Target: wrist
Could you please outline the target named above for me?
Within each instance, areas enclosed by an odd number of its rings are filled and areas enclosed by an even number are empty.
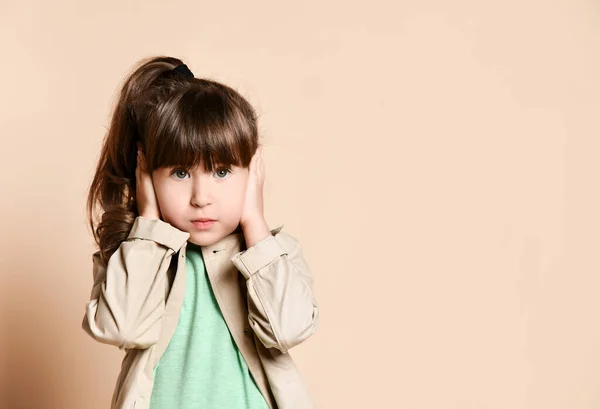
[[[241,225],[246,243],[247,247],[251,247],[268,237],[272,235],[266,221],[263,216],[263,218],[253,220],[247,222],[241,223]]]
[[[255,228],[260,227],[267,226],[267,224],[266,219],[262,216],[255,216],[257,217],[252,217],[245,220],[243,219],[239,222],[243,229],[244,228]]]
[[[138,215],[141,217],[148,219],[160,219],[160,216],[155,212],[142,212]]]

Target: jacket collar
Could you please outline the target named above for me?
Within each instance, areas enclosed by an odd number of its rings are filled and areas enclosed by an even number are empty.
[[[176,274],[166,303],[160,339],[157,344],[152,359],[152,366],[154,368],[165,351],[175,331],[179,318],[185,294],[186,279],[185,262],[187,243],[186,241],[178,253],[173,256],[178,258],[176,265]],[[211,284],[219,286],[220,281],[224,278],[225,267],[230,259],[237,253],[244,250],[246,245],[241,229],[239,229],[211,245],[201,247],[206,269],[211,279]],[[271,230],[271,234],[277,234],[284,226],[280,226],[275,229]],[[229,322],[242,318],[234,316],[229,317]],[[220,289],[214,288],[215,291],[221,291]]]
[[[238,227],[235,231],[212,245],[202,247],[204,255],[209,254],[216,254],[222,252],[231,256],[240,251],[245,250],[246,245],[241,227]],[[271,234],[275,235],[281,231],[284,225],[281,225],[271,230]],[[185,248],[187,246],[187,242],[184,245]]]

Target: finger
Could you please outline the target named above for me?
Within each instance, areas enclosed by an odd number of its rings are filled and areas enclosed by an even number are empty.
[[[141,176],[142,173],[143,175],[144,169],[143,159],[141,155],[141,154],[138,153],[137,171],[138,170]]]
[[[259,170],[261,177],[264,176],[264,170],[265,168],[263,156],[263,148],[261,145],[260,149],[260,153],[258,161],[259,166]]]
[[[256,165],[257,159],[257,153],[255,153],[252,157],[249,166],[249,171],[251,174],[255,172]]]
[[[264,163],[262,160],[262,158],[261,157],[257,163],[257,171],[256,171],[259,178],[261,179],[263,178],[264,170]]]
[[[144,153],[143,150],[140,150],[139,153],[139,162],[140,168],[143,173],[146,173],[147,171],[147,167],[146,158]]]
[[[253,158],[259,158],[260,156],[260,154],[262,149],[262,145],[258,145],[253,155]]]
[[[263,146],[259,145],[256,150],[254,154],[254,155],[257,159],[260,158],[261,153],[262,149],[262,147]]]
[[[138,178],[139,179],[141,171],[140,167],[140,163],[141,159],[140,156],[140,152],[139,149],[137,153],[136,170],[135,168],[136,178]]]

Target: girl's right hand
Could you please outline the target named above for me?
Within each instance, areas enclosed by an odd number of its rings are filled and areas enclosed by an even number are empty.
[[[139,216],[151,219],[161,219],[161,216],[151,176],[150,175],[147,170],[147,165],[144,151],[138,143],[138,150],[136,172],[136,198]]]

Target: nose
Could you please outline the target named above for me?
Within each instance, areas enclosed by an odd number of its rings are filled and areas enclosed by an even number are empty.
[[[191,197],[191,202],[192,206],[203,208],[213,203],[213,201],[210,184],[211,181],[210,178],[205,175],[201,175],[196,177],[193,184],[193,189]]]

